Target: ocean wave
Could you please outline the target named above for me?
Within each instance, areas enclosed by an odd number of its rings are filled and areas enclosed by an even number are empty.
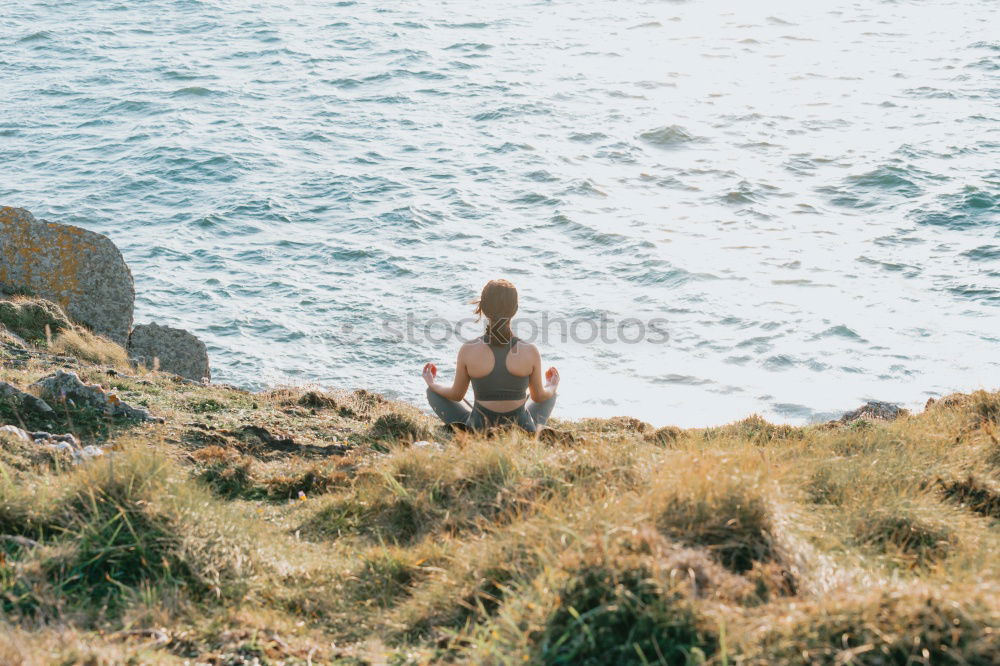
[[[984,262],[991,261],[1000,261],[1000,246],[992,245],[985,245],[963,252],[962,255],[974,261],[980,261]]]
[[[817,340],[825,338],[840,338],[856,342],[868,343],[868,341],[855,331],[846,325],[840,324],[826,329],[823,331],[814,335],[812,339]]]
[[[173,91],[170,95],[177,97],[189,96],[194,97],[204,97],[218,95],[219,93],[210,89],[199,86],[190,86]]]
[[[684,128],[678,125],[669,125],[642,132],[637,136],[643,141],[649,144],[662,148],[676,148],[704,140],[690,133]]]
[[[36,31],[18,39],[16,43],[30,43],[34,42],[47,41],[53,39],[53,32],[46,30],[39,31]]]
[[[919,209],[909,214],[918,224],[955,229],[965,229],[996,225],[1000,220],[1000,213],[998,203],[998,195],[980,189],[974,186],[965,186],[960,192],[939,196],[936,200],[937,206],[930,210]]]

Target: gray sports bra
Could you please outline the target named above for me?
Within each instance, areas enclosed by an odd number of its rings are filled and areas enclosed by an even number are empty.
[[[512,337],[508,344],[499,346],[489,345],[494,355],[494,365],[492,371],[484,377],[471,379],[475,400],[480,401],[520,400],[525,399],[529,383],[529,376],[522,377],[514,375],[507,369],[506,362],[507,354],[517,342],[517,338]]]

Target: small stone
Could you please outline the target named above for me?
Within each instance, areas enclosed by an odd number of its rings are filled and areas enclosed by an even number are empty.
[[[14,437],[28,443],[32,443],[32,437],[25,431],[13,425],[7,425],[0,427],[0,434],[6,434]]]
[[[137,325],[132,331],[128,346],[129,355],[148,368],[156,367],[162,371],[172,373],[196,382],[202,382],[211,378],[209,359],[205,344],[194,335],[182,329],[173,328],[152,323]]]
[[[76,448],[79,448],[80,444],[76,437],[73,434],[68,433],[60,435],[54,435],[50,437],[53,440],[59,442],[65,442],[70,444]]]
[[[73,454],[77,454],[76,449],[69,444],[65,442],[60,442],[56,443],[49,443],[45,444],[45,447],[51,450],[58,451],[66,451]]]

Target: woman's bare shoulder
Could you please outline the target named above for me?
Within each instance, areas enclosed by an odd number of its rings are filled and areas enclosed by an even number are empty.
[[[486,346],[483,340],[479,338],[478,338],[464,342],[459,349],[459,355],[474,353],[481,348]]]
[[[516,344],[516,353],[523,353],[531,355],[540,355],[538,348],[533,343],[527,342],[518,338]]]

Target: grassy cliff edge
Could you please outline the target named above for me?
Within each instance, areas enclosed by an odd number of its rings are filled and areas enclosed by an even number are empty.
[[[1000,391],[950,396],[892,421],[866,419],[804,427],[773,425],[756,416],[714,429],[657,428],[628,417],[555,423],[560,435],[538,440],[513,431],[484,436],[446,432],[418,409],[363,390],[335,392],[295,386],[256,393],[132,368],[121,349],[42,308],[30,319],[18,308],[17,331],[0,324],[0,379],[22,390],[58,369],[71,370],[118,400],[147,409],[160,420],[130,421],[64,401],[43,414],[0,397],[0,422],[29,432],[72,433],[82,445],[98,445],[106,454],[79,462],[63,450],[26,441],[12,429],[0,432],[0,663],[315,664],[323,663],[658,664],[998,664],[1000,647]]]

